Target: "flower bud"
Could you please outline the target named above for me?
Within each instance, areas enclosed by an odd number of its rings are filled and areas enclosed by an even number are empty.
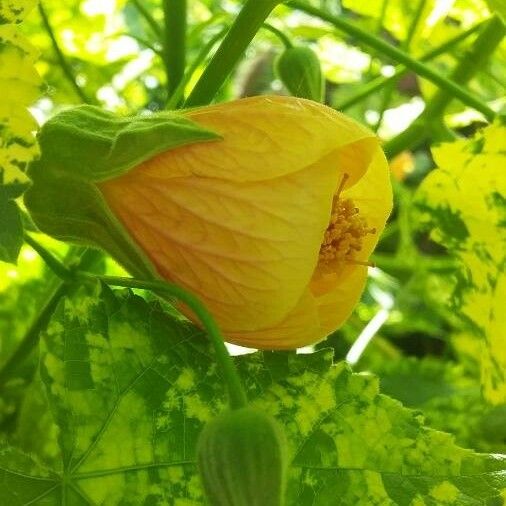
[[[207,424],[201,433],[198,444],[198,464],[203,485],[210,505],[215,506],[283,506],[284,496],[286,468],[286,457],[284,436],[274,420],[261,411],[251,407],[225,412]]]
[[[300,46],[288,48],[281,54],[276,63],[276,71],[279,77],[291,94],[297,97],[305,98],[321,102],[323,97],[323,78],[319,60],[317,56],[310,48]]]

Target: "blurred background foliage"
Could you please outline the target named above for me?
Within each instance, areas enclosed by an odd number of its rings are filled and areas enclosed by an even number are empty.
[[[456,259],[443,244],[432,241],[415,202],[419,185],[434,166],[430,148],[457,135],[470,136],[486,123],[481,114],[454,100],[444,109],[440,129],[434,128],[417,148],[404,150],[391,160],[396,207],[376,254],[368,288],[359,306],[346,325],[318,347],[334,347],[337,361],[347,357],[356,371],[370,371],[380,376],[383,392],[424,413],[429,426],[453,433],[460,445],[487,452],[506,452],[506,406],[502,403],[487,403],[481,394],[481,345],[468,322],[458,314],[453,303],[461,275]],[[45,0],[27,16],[20,30],[40,52],[36,66],[45,84],[42,95],[30,110],[39,123],[68,106],[89,102],[123,114],[146,114],[166,108],[169,97],[163,50],[163,12],[160,0],[68,0],[63,4],[55,0]],[[312,48],[320,59],[325,78],[325,102],[373,128],[386,143],[402,132],[420,115],[435,93],[434,85],[408,71],[386,83],[396,70],[396,62],[363,46],[360,41],[309,15],[280,4],[257,35],[237,69],[220,92],[217,101],[265,93],[288,94],[275,72],[275,62],[284,49],[283,36],[295,44]],[[444,75],[449,75],[472,47],[478,32],[463,35],[496,13],[504,15],[504,4],[498,1],[466,0],[370,0],[366,2],[327,0],[311,0],[313,6],[341,17],[400,48],[418,60],[456,37],[463,39],[429,62]],[[17,265],[0,264],[0,366],[11,355],[55,279],[31,248],[24,246]],[[243,2],[232,0],[189,0],[186,93],[194,86],[228,26],[232,23]],[[506,46],[503,42],[470,79],[467,87],[497,112],[505,105]],[[29,431],[23,432],[21,405],[34,372],[34,356],[5,387],[0,402],[0,429],[17,435],[30,448]],[[40,240],[63,258],[67,248],[46,238]],[[379,86],[370,94],[365,93],[375,82]],[[361,338],[365,345],[357,351],[356,343]]]

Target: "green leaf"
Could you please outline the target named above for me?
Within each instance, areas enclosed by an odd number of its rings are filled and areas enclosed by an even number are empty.
[[[0,261],[16,263],[19,252],[23,244],[23,227],[18,207],[14,201],[0,199]]]
[[[431,227],[432,238],[446,247],[460,261],[459,282],[454,294],[454,304],[460,315],[470,326],[473,332],[483,340],[482,353],[482,378],[485,397],[494,404],[506,403],[506,348],[503,343],[506,332],[506,321],[502,314],[506,293],[506,184],[504,140],[506,129],[502,124],[497,123],[484,129],[473,139],[462,139],[433,149],[433,156],[439,168],[428,176],[419,189],[418,204],[423,213],[422,219]]]
[[[5,444],[0,441],[0,482],[2,486],[0,493],[0,502],[1,506],[16,505],[43,504],[47,506],[63,504],[58,477],[22,452]]]
[[[45,492],[45,504],[64,504],[63,497],[78,504],[137,505],[141,504],[200,505],[204,503],[195,464],[195,443],[203,424],[225,408],[224,383],[205,336],[188,322],[169,316],[158,303],[149,304],[129,292],[115,293],[91,284],[60,304],[44,336],[41,357],[41,373],[57,428],[63,466],[46,475],[59,484],[55,489],[40,480],[40,469],[30,470],[21,458],[0,458],[1,480],[7,490],[21,490],[18,473],[22,473],[22,492],[27,499],[16,504],[29,504],[29,498]],[[258,353],[236,358],[251,401],[261,409],[274,415],[286,430],[291,463],[288,504],[295,506],[362,505],[423,505],[501,504],[500,490],[504,485],[505,464],[501,459],[458,448],[450,436],[424,427],[421,415],[378,393],[378,381],[370,375],[352,374],[344,364],[332,365],[332,354],[325,350],[309,355],[275,352]]]
[[[129,271],[140,277],[151,277],[154,273],[151,264],[110,210],[95,183],[118,176],[159,153],[192,143],[216,140],[219,136],[202,128],[178,114],[169,112],[135,117],[119,117],[93,106],[80,106],[60,113],[43,126],[38,137],[42,156],[31,164],[29,171],[33,184],[25,195],[25,203],[34,221],[42,231],[61,240],[101,246]]]
[[[20,22],[28,11],[35,5],[35,1],[0,0],[0,94],[2,98],[0,102],[0,261],[15,263],[23,240],[23,229],[19,210],[13,199],[19,197],[28,186],[29,180],[23,172],[30,161],[37,156],[38,151],[33,133],[38,126],[26,108],[37,98],[40,90],[41,80],[36,71],[34,65],[38,53],[19,32],[16,26],[7,24]]]
[[[506,0],[486,0],[486,2],[492,12],[496,12],[506,19]]]
[[[0,24],[13,23],[17,23],[21,22],[30,11],[37,3],[37,0],[0,0]]]
[[[478,375],[461,364],[434,358],[417,359],[404,357],[397,360],[382,361],[375,369],[381,380],[381,391],[401,401],[404,405],[422,411],[430,427],[449,432],[456,436],[458,444],[481,451],[506,452],[506,428],[504,421],[506,414],[506,406],[491,406],[484,401],[481,394]]]
[[[26,182],[28,178],[20,176],[20,171],[24,170],[28,162],[38,155],[38,151],[33,133],[37,128],[37,124],[26,108],[39,96],[41,80],[36,71],[34,66],[37,56],[37,52],[26,39],[19,32],[17,27],[12,25],[0,26],[0,93],[2,97],[0,104],[0,170],[3,174],[3,184],[8,184],[13,180],[17,181],[21,179]]]

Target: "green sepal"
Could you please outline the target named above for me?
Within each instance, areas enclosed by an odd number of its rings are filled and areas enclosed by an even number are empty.
[[[135,276],[152,277],[155,273],[151,263],[111,211],[96,184],[120,176],[145,161],[162,152],[189,144],[216,140],[220,138],[217,134],[205,129],[176,113],[169,112],[137,117],[118,117],[97,107],[84,105],[67,110],[55,116],[43,126],[38,136],[41,155],[39,159],[31,163],[28,172],[33,184],[25,194],[25,203],[35,223],[40,230],[58,239],[102,247]]]
[[[322,102],[323,96],[323,75],[318,57],[310,48],[301,46],[286,48],[276,61],[276,71],[279,78],[290,92],[294,96]]]
[[[146,160],[162,152],[192,143],[220,139],[219,135],[205,129],[176,113],[168,112],[136,117],[119,117],[109,112],[94,106],[84,105],[61,112],[43,126],[38,137],[41,153],[39,162],[32,165],[31,175],[38,165],[69,175],[73,174],[81,179],[94,182],[100,182],[117,177]]]

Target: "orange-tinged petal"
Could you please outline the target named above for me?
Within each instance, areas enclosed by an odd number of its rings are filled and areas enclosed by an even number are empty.
[[[156,157],[145,171],[158,173],[161,166],[165,177],[199,176],[217,178],[239,182],[267,180],[296,172],[331,155],[329,162],[336,171],[345,166],[351,175],[350,184],[359,179],[365,171],[378,141],[371,132],[356,122],[332,109],[308,100],[277,96],[262,96],[249,98],[187,111],[183,115],[202,126],[223,136],[223,141],[214,141],[206,143],[197,143],[167,152]],[[165,159],[169,159],[170,172]]]
[[[376,229],[376,233],[365,237],[362,252],[364,261],[368,258],[374,249],[377,243],[392,209],[392,192],[390,178],[390,171],[388,163],[378,144],[376,152],[373,159],[370,164],[369,168],[362,178],[353,186],[343,192],[343,197],[352,199],[360,210],[361,215],[366,218],[368,225]]]
[[[367,268],[363,266],[358,266],[354,265],[342,271],[344,272],[331,274],[319,279],[319,283],[313,283],[311,287],[317,308],[321,331],[322,339],[337,329],[349,318],[363,291],[365,285],[367,274]]]
[[[151,260],[161,276],[197,294],[211,311],[229,340],[246,346],[276,349],[299,347],[322,339],[344,321],[357,301],[363,288],[366,269],[356,265],[347,265],[326,274],[319,267],[319,254],[323,236],[328,226],[335,193],[345,173],[349,175],[344,192],[359,200],[368,223],[382,230],[387,216],[391,198],[386,164],[377,139],[369,130],[329,108],[313,102],[289,97],[257,97],[184,112],[187,117],[222,136],[223,140],[196,143],[167,151],[143,163],[124,175],[99,185],[109,205]],[[378,236],[367,239],[364,255],[368,256]],[[193,319],[191,313],[183,308],[184,313]]]
[[[310,167],[284,177],[238,184],[225,180],[197,177],[165,178],[150,171],[146,175],[142,166],[118,179],[101,186],[110,206],[151,259],[162,277],[189,289],[200,297],[212,312],[225,332],[238,329],[248,331],[278,323],[297,302],[307,285],[315,268],[322,235],[327,225],[333,191],[336,183],[336,170],[328,166]]]
[[[227,333],[227,337],[230,342],[251,348],[272,349],[295,349],[324,339],[329,334],[324,332],[321,326],[315,299],[307,288],[296,306],[288,313],[284,319],[272,327],[266,328],[260,328],[253,331],[245,332],[231,332]]]

